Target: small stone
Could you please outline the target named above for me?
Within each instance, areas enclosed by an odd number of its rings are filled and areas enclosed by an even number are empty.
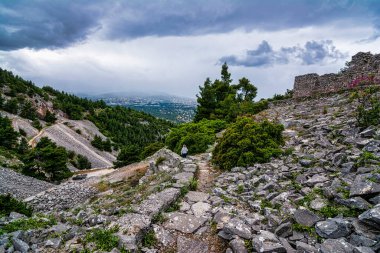
[[[46,247],[51,248],[58,249],[60,247],[62,240],[61,238],[50,238],[52,239],[48,239],[45,244]]]
[[[353,253],[375,253],[375,251],[368,247],[358,247],[354,248],[354,249]]]
[[[327,204],[325,200],[320,198],[317,198],[313,200],[310,203],[310,208],[311,208],[318,211],[325,207]]]
[[[184,212],[190,210],[191,206],[186,202],[182,201],[180,204],[180,209],[178,209],[182,212]]]
[[[310,167],[313,163],[313,161],[311,160],[303,159],[302,158],[299,162],[301,166],[306,167]]]
[[[13,220],[20,219],[28,217],[26,216],[23,214],[22,214],[15,212],[11,212],[9,216],[10,219]]]

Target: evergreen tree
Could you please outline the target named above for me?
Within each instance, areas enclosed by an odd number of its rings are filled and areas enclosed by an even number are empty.
[[[6,117],[2,117],[0,114],[0,146],[10,149],[14,148],[17,142],[17,137],[18,139],[19,134],[13,129],[11,121]]]
[[[59,147],[49,139],[43,136],[37,144],[35,148],[29,151],[25,156],[23,160],[24,164],[23,171],[24,174],[39,178],[39,179],[51,181],[60,181],[73,175],[67,167],[68,155],[66,151],[63,147]]]
[[[17,99],[13,98],[9,100],[4,104],[3,109],[8,112],[13,114],[17,114],[18,112],[18,103]]]
[[[36,111],[31,102],[28,101],[24,103],[21,109],[20,116],[24,118],[26,118],[32,120],[36,119],[37,115]]]
[[[117,157],[117,161],[114,162],[115,168],[125,166],[132,163],[140,161],[140,149],[135,145],[131,145],[121,149],[121,150]]]
[[[54,113],[52,113],[48,110],[47,110],[45,115],[44,120],[45,121],[48,123],[55,123],[55,122],[57,119]]]

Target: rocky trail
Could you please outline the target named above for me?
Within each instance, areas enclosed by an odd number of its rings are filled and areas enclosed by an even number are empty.
[[[54,214],[57,218],[58,225],[43,229],[16,233],[15,240],[6,235],[0,237],[0,248],[9,249],[3,245],[10,245],[21,252],[121,252],[171,252],[192,253],[221,252],[284,252],[365,253],[380,252],[380,129],[376,127],[361,129],[357,127],[354,113],[356,106],[349,98],[348,92],[314,99],[305,99],[301,101],[284,101],[256,116],[281,122],[285,127],[284,136],[286,140],[282,155],[266,163],[234,168],[230,171],[220,171],[210,166],[210,153],[201,154],[184,159],[167,149],[162,149],[145,161],[117,170],[106,175],[70,182],[42,194],[43,198],[36,197],[30,202],[42,212]],[[119,241],[106,250],[100,250],[100,242],[89,242],[87,238],[97,229],[108,232]],[[9,222],[10,217],[0,221],[0,225]]]

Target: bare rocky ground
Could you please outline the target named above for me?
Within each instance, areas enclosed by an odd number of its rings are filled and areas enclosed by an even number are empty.
[[[300,101],[286,101],[272,106],[258,116],[280,121],[285,127],[284,135],[286,139],[284,155],[264,164],[255,164],[247,168],[234,168],[229,172],[220,172],[209,165],[209,153],[183,159],[170,151],[163,149],[145,161],[106,175],[67,183],[80,186],[72,190],[62,189],[59,194],[43,193],[45,197],[33,204],[41,206],[40,210],[55,215],[58,224],[52,227],[0,236],[0,248],[11,252],[15,249],[22,252],[108,252],[99,248],[99,242],[88,242],[87,238],[96,228],[111,232],[119,241],[110,252],[179,252],[183,253],[204,252],[280,252],[367,253],[380,251],[380,168],[379,164],[380,150],[380,130],[377,126],[366,129],[357,129],[354,114],[356,105],[350,102],[347,93]],[[69,207],[62,205],[61,201],[53,202],[59,196],[73,196],[89,189],[93,191],[87,197],[72,203]],[[0,227],[10,221],[13,217],[5,217],[0,223]],[[44,204],[49,198],[53,204]],[[196,188],[195,179],[199,182]]]

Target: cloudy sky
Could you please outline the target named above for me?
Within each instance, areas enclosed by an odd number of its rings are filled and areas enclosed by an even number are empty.
[[[207,76],[214,79],[219,77],[221,65],[226,60],[235,81],[244,76],[259,88],[259,97],[269,97],[276,93],[282,93],[293,86],[294,76],[311,72],[322,73],[337,72],[352,55],[360,51],[380,53],[380,1],[376,0],[245,0],[113,0],[0,0],[0,66],[34,82],[39,86],[48,85],[67,92],[95,94],[110,92],[160,92],[194,98]]]

